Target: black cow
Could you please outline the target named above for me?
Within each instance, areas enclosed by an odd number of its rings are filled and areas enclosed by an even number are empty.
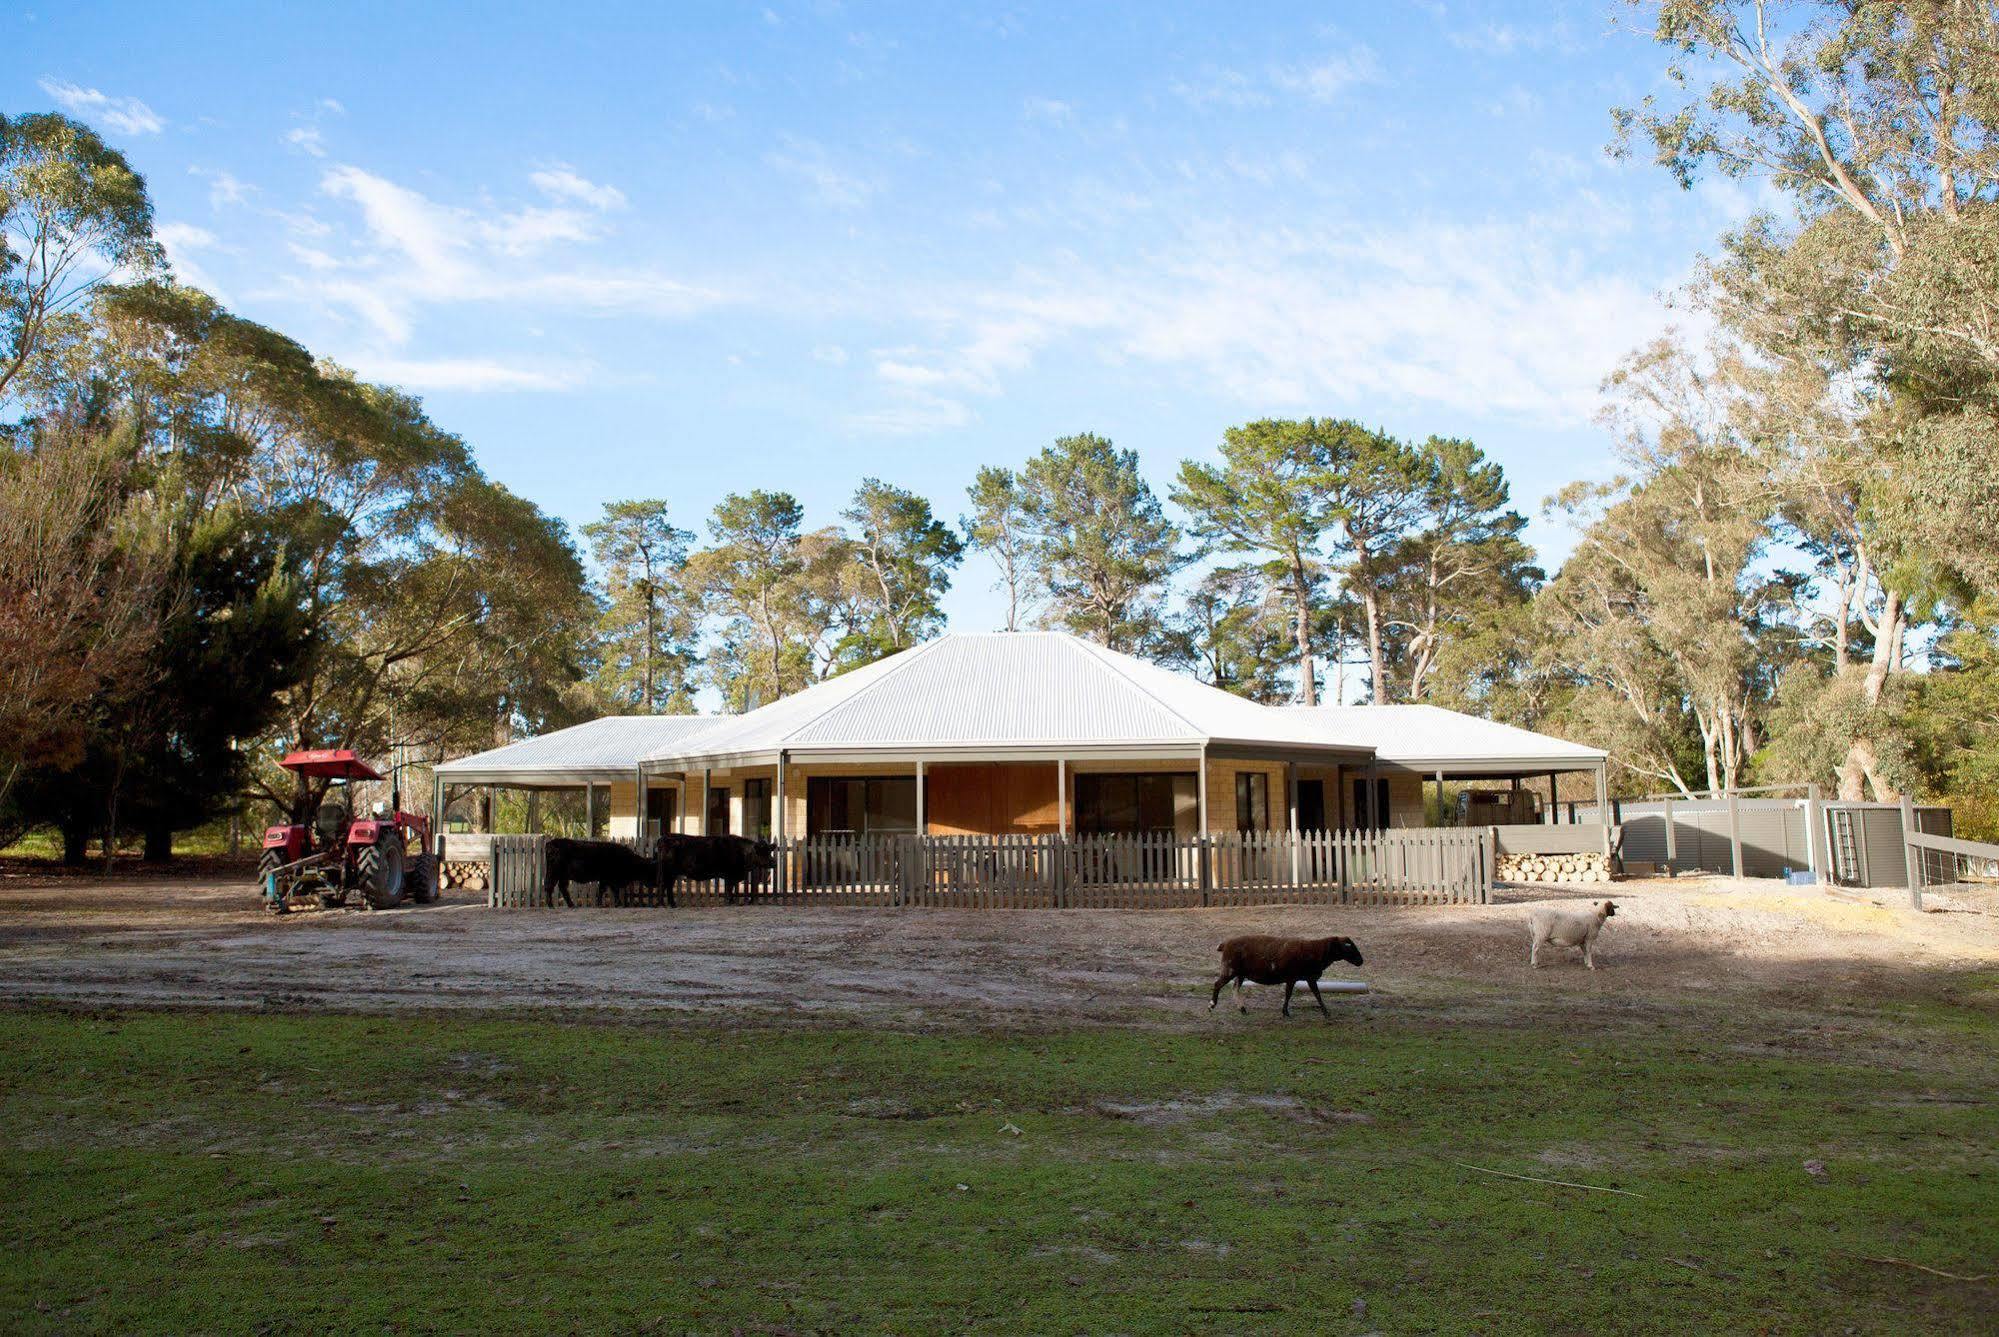
[[[615,841],[550,838],[545,845],[544,905],[552,908],[558,891],[565,905],[574,906],[569,889],[571,881],[594,883],[598,886],[600,905],[607,895],[614,906],[622,903],[625,892],[634,885],[653,886],[655,876],[655,865],[628,847]]]
[[[775,867],[774,844],[733,835],[697,836],[670,834],[661,837],[655,851],[655,885],[665,890],[669,906],[673,905],[673,885],[682,877],[692,882],[721,881],[725,884],[725,903],[733,904],[743,884],[763,882]]]

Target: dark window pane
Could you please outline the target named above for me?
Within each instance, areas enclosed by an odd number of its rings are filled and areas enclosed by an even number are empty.
[[[1197,824],[1198,795],[1197,778],[1191,774],[1163,773],[1106,774],[1088,773],[1076,775],[1076,830],[1080,833],[1117,833],[1162,832],[1192,835]]]
[[[744,834],[757,839],[771,839],[771,781],[759,778],[744,781],[743,812]]]

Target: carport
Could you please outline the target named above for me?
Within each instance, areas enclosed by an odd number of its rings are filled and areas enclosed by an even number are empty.
[[[640,758],[690,738],[716,721],[706,716],[609,716],[440,764],[434,770],[433,811],[439,814],[440,856],[447,866],[488,862],[494,834],[543,834],[544,799],[556,795],[581,797],[586,835],[599,836],[609,832],[613,807],[629,815],[636,808],[634,774]],[[502,791],[522,793],[527,799],[523,830],[503,832],[495,829],[495,798]],[[666,810],[664,829],[672,829],[679,798],[677,782],[663,781],[648,786],[647,807],[650,815]],[[464,830],[452,830],[453,805],[462,805],[475,799]]]

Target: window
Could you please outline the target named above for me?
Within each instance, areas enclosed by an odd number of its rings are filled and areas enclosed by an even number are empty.
[[[647,834],[655,836],[663,832],[677,831],[678,805],[679,792],[671,788],[649,786],[647,790],[646,815]]]
[[[766,778],[745,779],[743,789],[743,829],[741,833],[754,839],[767,840],[772,837],[772,824],[771,781]]]
[[[1391,809],[1389,782],[1385,777],[1374,781],[1374,802],[1370,802],[1368,782],[1363,777],[1353,780],[1352,828],[1362,830],[1377,830],[1386,828]]]
[[[914,776],[886,777],[809,777],[807,781],[807,834],[915,833],[916,827],[916,788]]]
[[[730,791],[726,785],[709,788],[707,804],[706,834],[715,835],[728,834],[730,829]]]
[[[1196,776],[1190,773],[1137,773],[1115,774],[1081,773],[1075,776],[1076,817],[1075,828],[1081,834],[1166,832],[1188,837],[1195,834],[1198,821],[1198,792]]]
[[[1262,831],[1270,829],[1269,812],[1269,776],[1261,772],[1240,772],[1235,777],[1236,799],[1236,830],[1241,831]]]

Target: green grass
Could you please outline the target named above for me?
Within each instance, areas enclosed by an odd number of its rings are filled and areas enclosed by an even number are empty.
[[[1378,1013],[1337,1023],[1219,1018],[1212,1031],[911,1034],[829,1029],[735,1030],[622,1022],[268,1015],[0,1013],[0,1309],[10,1330],[488,1329],[1562,1332],[1988,1330],[1999,1289],[1863,1259],[1891,1256],[1962,1274],[1999,1268],[1999,1164],[1990,1003],[1983,990],[1948,1018],[1885,1016],[1904,1043],[1821,1053],[1771,1049],[1751,1027],[1542,1030],[1412,1024]],[[1452,1162],[1633,1190],[1633,1198],[1489,1177]]]

